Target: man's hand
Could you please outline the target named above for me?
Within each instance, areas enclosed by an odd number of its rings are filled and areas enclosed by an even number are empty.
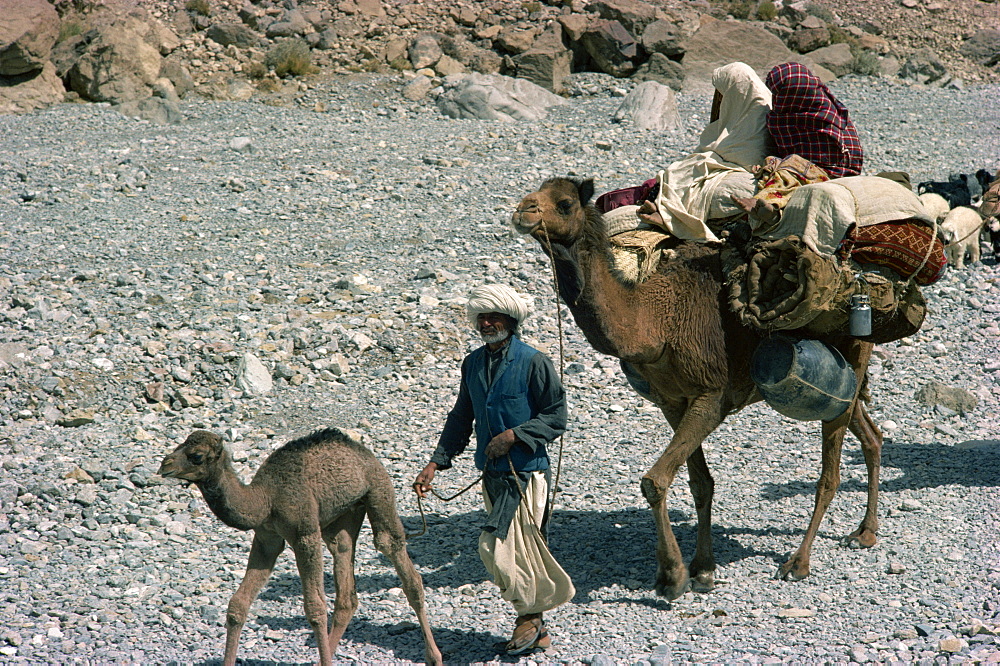
[[[413,489],[420,498],[424,498],[427,492],[431,490],[434,477],[439,464],[430,461],[418,475],[413,485]]]
[[[511,447],[518,441],[512,429],[508,429],[492,438],[488,444],[485,451],[488,458],[492,459],[504,456],[508,453]]]

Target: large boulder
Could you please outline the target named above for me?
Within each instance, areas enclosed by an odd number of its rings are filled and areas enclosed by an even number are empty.
[[[854,56],[848,44],[844,43],[838,43],[811,51],[807,55],[816,64],[832,72],[837,76],[843,76],[853,71]]]
[[[205,32],[206,37],[223,46],[234,45],[239,48],[261,47],[262,40],[259,34],[245,25],[236,23],[220,23],[211,25]]]
[[[595,0],[584,6],[587,12],[597,12],[602,19],[617,21],[633,35],[641,35],[648,25],[660,18],[660,14],[654,5],[638,0]]]
[[[612,20],[595,20],[582,36],[581,41],[587,53],[599,70],[616,77],[621,78],[631,75],[636,70],[636,60],[638,56],[638,45],[634,37],[620,22]]]
[[[416,36],[410,44],[408,48],[408,58],[414,70],[418,70],[433,67],[443,55],[437,36],[431,33],[423,33]]]
[[[654,81],[678,91],[682,90],[685,76],[684,67],[679,63],[671,60],[661,53],[653,53],[646,62],[642,64],[631,78],[637,81]]]
[[[0,76],[0,113],[26,113],[40,108],[44,108],[63,101],[65,93],[64,87],[56,72],[56,68],[51,62],[47,62],[40,70],[16,76]]]
[[[777,36],[768,31],[751,24],[734,21],[722,21],[703,15],[701,26],[686,42],[686,50],[683,62],[685,72],[684,91],[703,93],[712,91],[711,73],[717,67],[737,61],[746,63],[762,77],[775,65],[784,62],[798,62],[807,66],[824,82],[837,78],[828,69],[818,66],[810,56],[793,53]]]
[[[899,71],[899,77],[907,79],[911,79],[923,84],[931,84],[944,81],[948,73],[944,64],[932,50],[924,48],[918,50],[911,54]]]
[[[52,48],[58,38],[60,21],[58,14],[51,4],[45,0],[0,0],[0,76],[10,77],[41,71],[48,60]]]
[[[992,28],[985,28],[979,30],[966,40],[959,49],[962,54],[979,64],[987,66],[993,66],[1000,62],[1000,29]]]
[[[116,109],[123,114],[151,122],[155,124],[180,124],[183,120],[183,115],[177,103],[174,101],[155,96],[139,100],[135,100],[126,102],[117,106]]]
[[[642,32],[640,41],[646,52],[650,54],[658,53],[667,56],[682,56],[685,51],[684,42],[686,38],[681,27],[673,21],[663,20],[657,20],[652,23]]]
[[[553,23],[549,30],[538,37],[530,49],[513,57],[518,77],[529,80],[557,94],[563,92],[564,88],[563,80],[570,74],[573,57],[572,52],[563,45],[561,25]]]
[[[449,56],[464,65],[465,69],[485,74],[498,73],[503,65],[503,58],[494,51],[474,44],[460,36],[446,36],[440,40],[440,45],[445,55]]]
[[[645,81],[633,89],[625,98],[613,116],[615,122],[629,121],[637,130],[648,130],[663,131],[676,129],[681,123],[675,95],[671,88],[654,81]]]
[[[546,118],[548,108],[568,103],[564,99],[537,85],[525,80],[498,75],[472,74],[446,77],[443,83],[444,90],[437,99],[437,106],[447,117],[458,118],[515,121],[535,121]]]
[[[88,47],[68,72],[70,87],[83,98],[93,101],[103,101],[118,103],[150,97],[152,84],[159,78],[162,60],[159,49],[151,45],[144,39],[144,35],[136,32],[126,22],[95,27],[96,32]]]

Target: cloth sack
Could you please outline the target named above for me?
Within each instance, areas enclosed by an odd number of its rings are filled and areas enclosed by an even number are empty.
[[[906,220],[923,223],[929,227],[933,226],[934,220],[930,218],[916,194],[902,185],[890,179],[873,176],[852,176],[798,187],[792,192],[776,226],[759,237],[768,240],[774,240],[792,235],[800,236],[806,245],[816,253],[832,255],[853,225],[860,228],[886,222]]]
[[[918,331],[926,315],[926,305],[919,288],[912,280],[905,280],[883,267],[861,264],[814,252],[797,236],[761,243],[750,251],[749,261],[730,269],[728,283],[730,307],[744,324],[765,331],[794,331],[797,336],[819,338],[848,335],[851,297],[856,294],[868,294],[872,311],[872,334],[858,338],[879,344],[909,336]]]
[[[842,258],[849,258],[861,264],[873,264],[891,269],[902,278],[911,278],[920,285],[931,285],[944,274],[947,264],[943,243],[933,235],[933,229],[919,222],[902,220],[861,227],[852,227],[837,249],[837,255]]]

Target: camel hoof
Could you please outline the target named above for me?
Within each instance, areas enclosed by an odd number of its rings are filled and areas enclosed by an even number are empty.
[[[808,565],[804,566],[799,565],[796,560],[793,559],[780,566],[775,575],[775,579],[789,581],[799,581],[805,579],[809,574],[809,569]]]
[[[670,600],[677,599],[691,589],[691,581],[686,577],[679,583],[669,584],[665,582],[657,582],[655,588],[656,594]]]
[[[853,549],[864,549],[873,547],[877,542],[877,538],[875,533],[868,530],[859,530],[844,538],[842,542],[843,546]]]
[[[704,571],[691,578],[691,588],[694,592],[705,593],[712,591],[715,585],[714,571]]]

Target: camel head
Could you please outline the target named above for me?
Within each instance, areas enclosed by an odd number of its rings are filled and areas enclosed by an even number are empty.
[[[512,217],[513,225],[520,234],[529,234],[544,243],[546,236],[554,243],[571,244],[578,238],[584,226],[587,213],[587,206],[594,193],[594,183],[592,179],[579,179],[562,177],[549,179],[543,183],[539,190],[526,196],[518,206]]]
[[[181,444],[171,453],[165,457],[158,471],[161,476],[181,479],[193,483],[197,483],[208,479],[224,460],[226,453],[221,437],[216,434],[202,430],[197,430],[190,434],[185,441]]]

